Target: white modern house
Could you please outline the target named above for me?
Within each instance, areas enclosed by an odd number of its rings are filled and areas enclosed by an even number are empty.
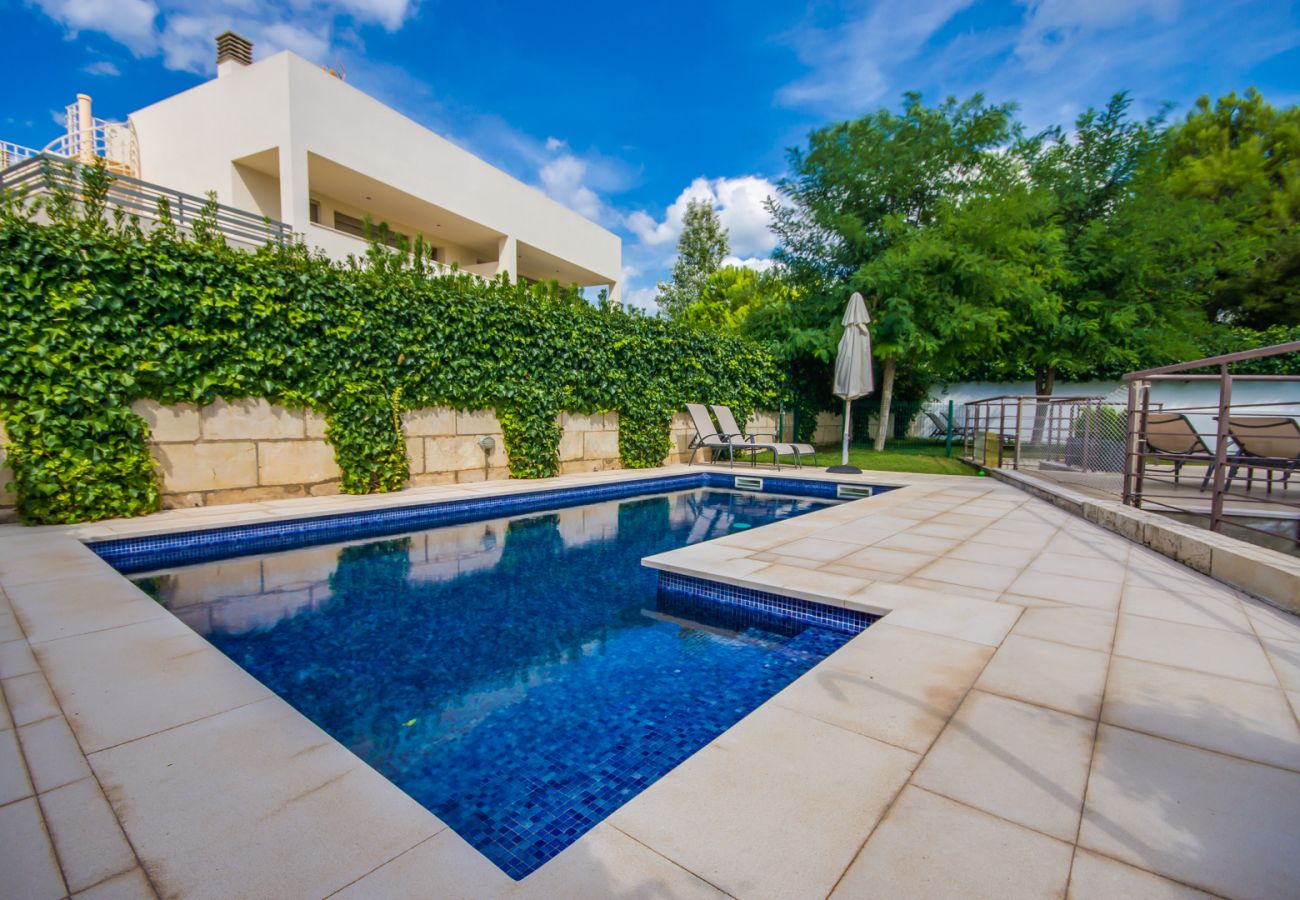
[[[253,62],[251,42],[229,32],[218,37],[217,78],[132,113],[124,124],[94,119],[87,96],[68,108],[68,132],[45,151],[83,161],[101,155],[118,171],[154,187],[200,197],[214,190],[220,204],[283,224],[334,258],[364,253],[366,219],[412,239],[419,235],[434,249],[436,261],[488,278],[503,272],[515,278],[608,289],[611,299],[618,301],[622,241],[614,234],[349,85],[337,75],[287,51]],[[35,152],[0,144],[0,169]]]

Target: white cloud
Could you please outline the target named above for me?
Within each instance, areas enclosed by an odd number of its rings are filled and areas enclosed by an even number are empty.
[[[905,3],[880,0],[833,27],[806,26],[795,32],[792,38],[798,57],[811,69],[806,75],[780,88],[776,96],[777,103],[793,107],[805,107],[837,114],[859,111],[898,90],[891,77],[894,66],[916,56],[937,31],[974,0],[915,0]]]
[[[542,189],[549,196],[584,216],[593,220],[602,218],[603,204],[595,192],[585,184],[589,164],[572,154],[566,153],[549,161],[540,168],[539,175]]]
[[[806,21],[786,37],[808,72],[776,91],[776,102],[826,116],[849,117],[881,105],[893,105],[905,90],[922,90],[930,102],[948,95],[965,96],[982,91],[991,102],[1017,101],[1021,119],[1032,132],[1055,124],[1068,125],[1085,107],[1103,105],[1116,90],[1131,89],[1135,115],[1151,115],[1167,100],[1190,102],[1189,89],[1224,90],[1249,84],[1248,73],[1261,62],[1300,45],[1300,29],[1290,5],[1261,0],[1196,5],[1180,0],[1021,0],[1021,19],[982,27],[963,14],[973,0],[916,0],[907,4],[882,0],[859,0],[843,12],[828,13],[829,5],[812,5]],[[1187,85],[1188,69],[1195,70],[1194,86]]]
[[[728,231],[731,250],[743,257],[768,255],[776,245],[776,239],[770,228],[771,220],[763,201],[777,193],[775,185],[765,177],[750,176],[712,178],[695,178],[668,208],[662,221],[657,221],[645,211],[637,210],[625,218],[625,225],[647,247],[661,247],[675,244],[682,230],[682,221],[689,202],[701,200],[712,204],[717,210],[721,223]]]
[[[36,5],[48,16],[65,27],[73,38],[83,31],[99,32],[128,48],[136,57],[160,57],[167,68],[204,74],[215,70],[214,36],[230,28],[253,41],[258,58],[286,49],[321,63],[356,26],[375,25],[394,32],[417,13],[417,0],[291,0],[287,5],[238,0],[216,3],[196,0],[35,0]]]
[[[37,5],[49,16],[64,25],[74,38],[79,31],[94,31],[102,33],[136,53],[142,55],[150,51],[155,43],[154,19],[159,13],[158,7],[150,0],[37,0]]]
[[[1178,10],[1179,0],[1090,0],[1086,4],[1074,0],[1026,0],[1027,11],[1015,48],[1015,53],[1031,71],[1041,73],[1053,68],[1078,42],[1101,32],[1130,24],[1134,19],[1149,17],[1161,24],[1171,23]]]
[[[733,255],[724,258],[723,263],[724,266],[737,266],[751,269],[757,272],[764,272],[769,270],[777,265],[776,261],[770,257],[751,257],[743,259]]]
[[[93,76],[116,77],[121,74],[119,68],[112,62],[108,60],[99,60],[89,64],[84,67],[83,71]]]

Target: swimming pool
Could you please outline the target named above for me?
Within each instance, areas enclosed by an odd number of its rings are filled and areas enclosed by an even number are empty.
[[[639,565],[645,556],[823,508],[825,500],[703,487],[446,526],[404,534],[214,561],[134,576],[137,583],[225,653],[429,809],[512,877],[521,879],[849,639],[855,627],[823,627],[774,612],[724,604],[684,589],[660,590],[657,573]]]

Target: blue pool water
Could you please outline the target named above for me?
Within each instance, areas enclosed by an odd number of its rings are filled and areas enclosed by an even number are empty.
[[[825,501],[701,489],[665,495],[594,503],[546,513],[436,528],[402,536],[211,562],[136,577],[137,582],[222,651],[433,812],[512,877],[521,879],[849,639],[849,634],[673,592],[659,592],[656,572],[640,565],[641,557],[822,508]]]

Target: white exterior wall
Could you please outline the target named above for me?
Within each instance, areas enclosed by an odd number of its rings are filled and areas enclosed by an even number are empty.
[[[473,251],[425,232],[454,261],[475,272],[517,271],[513,252],[521,243],[559,260],[562,274],[544,276],[591,285],[609,284],[616,299],[621,262],[621,242],[617,236],[293,54],[284,51],[246,67],[226,62],[217,78],[134,113],[130,118],[138,139],[142,179],[194,195],[215,190],[221,203],[255,210],[285,222],[333,256],[361,252],[365,244],[347,234],[309,227],[309,198],[317,196],[308,183],[308,153],[326,159],[496,233],[498,264],[480,266]],[[259,154],[278,166],[279,177],[235,165],[235,161]],[[385,216],[392,226],[410,233],[417,230]],[[321,224],[330,226],[333,217],[322,209]]]

